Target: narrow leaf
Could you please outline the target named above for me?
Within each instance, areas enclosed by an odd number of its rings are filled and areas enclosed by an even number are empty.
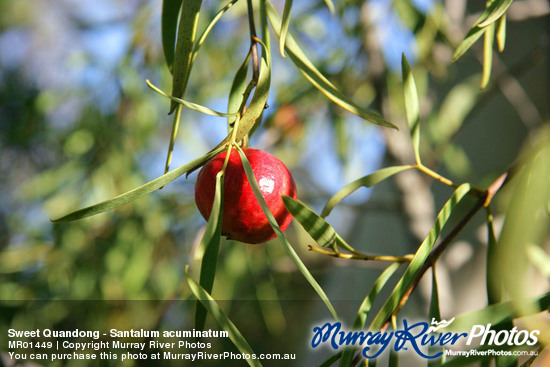
[[[239,152],[245,173],[256,198],[268,220],[268,221],[282,243],[287,253],[296,265],[302,274],[318,294],[325,304],[331,313],[334,319],[338,320],[338,317],[334,308],[324,291],[311,274],[305,265],[301,260],[293,248],[284,235],[277,222],[266,203],[260,189],[251,167],[246,156],[240,147],[235,147]]]
[[[176,41],[176,34],[178,22],[178,18],[183,0],[163,0],[161,20],[161,30],[163,50],[168,69],[172,74],[174,59],[174,53]]]
[[[401,299],[406,293],[414,280],[419,271],[429,255],[440,233],[450,216],[453,209],[470,190],[470,184],[463,184],[457,188],[451,197],[442,208],[437,217],[434,225],[426,238],[422,243],[416,253],[413,259],[409,264],[404,274],[381,309],[373,320],[369,329],[374,330],[379,330],[383,325],[391,316],[398,306]]]
[[[322,363],[319,367],[329,367],[333,365],[337,360],[341,358],[343,352],[338,352],[330,357]]]
[[[332,226],[320,217],[303,203],[288,196],[283,196],[283,201],[287,210],[292,214],[295,220],[299,222],[312,238],[322,247],[330,247],[335,243],[336,237],[336,233]]]
[[[290,22],[290,18],[292,5],[293,1],[291,0],[286,0],[283,12],[283,16],[282,20],[281,27],[279,34],[279,46],[282,57],[286,57],[284,51],[286,38]]]
[[[371,174],[358,179],[347,185],[331,197],[323,209],[321,216],[323,218],[329,215],[330,213],[339,202],[361,187],[370,187],[400,172],[415,167],[411,165],[406,165],[402,166],[398,166],[383,168]]]
[[[242,64],[237,71],[234,77],[230,91],[229,95],[228,106],[228,111],[236,111],[240,112],[241,105],[245,103],[244,98],[245,98],[244,94],[246,90],[247,86],[246,79],[251,55],[250,51]],[[228,126],[232,127],[236,120],[236,117],[228,117]]]
[[[262,52],[258,83],[250,103],[245,113],[239,121],[237,131],[235,137],[236,142],[240,141],[249,133],[261,116],[265,108],[269,92],[271,77],[271,60],[270,51],[264,43],[259,42],[264,48],[264,52]],[[219,143],[217,147],[223,146],[231,141],[233,133],[231,131],[226,138],[221,142]]]
[[[487,251],[486,280],[487,298],[489,304],[496,304],[502,300],[502,282],[501,282],[498,270],[498,263],[499,259],[497,255],[497,243],[493,223],[493,217],[490,205],[486,207],[488,240]]]
[[[231,8],[238,0],[232,0],[222,8],[218,12],[210,22],[205,28],[196,42],[194,43],[192,52],[191,61],[191,66],[194,61],[198,53],[198,51],[203,44],[210,33],[214,26],[219,20],[225,12]]]
[[[498,20],[496,24],[496,36],[497,44],[499,52],[503,52],[504,48],[505,48],[506,34],[506,14],[503,14]]]
[[[369,313],[375,300],[387,282],[400,266],[400,263],[393,263],[385,269],[373,284],[371,289],[364,299],[359,308],[353,324],[353,330],[360,330],[364,328]],[[341,367],[350,366],[353,359],[355,348],[348,348],[343,351],[342,358],[340,364]]]
[[[460,58],[484,33],[488,29],[484,28],[480,28],[474,25],[467,34],[463,40],[459,45],[455,51],[452,61],[454,62]]]
[[[476,23],[478,27],[482,28],[491,25],[503,15],[504,15],[508,8],[511,4],[513,0],[494,0],[486,9],[479,18]]]
[[[495,31],[495,24],[493,23],[488,26],[484,36],[484,52],[482,80],[481,81],[480,88],[483,89],[486,87],[490,79],[491,71],[492,67],[493,47]]]
[[[334,14],[335,12],[335,8],[332,0],[324,0],[324,1],[328,8],[331,14]]]
[[[345,109],[373,123],[387,127],[397,128],[395,125],[385,120],[378,114],[365,108],[360,106],[340,91],[324,76],[320,72],[311,62],[299,47],[292,35],[288,32],[285,42],[285,49],[291,59],[296,66],[311,83],[331,100]],[[270,21],[276,32],[280,32],[282,22],[277,12],[271,3],[267,1],[267,13]]]
[[[470,330],[472,325],[487,324],[494,325],[495,329],[499,324],[511,322],[511,321],[519,316],[515,306],[514,301],[506,301],[500,303],[488,306],[482,309],[462,314],[457,316],[451,325],[443,329],[445,331],[459,331]],[[547,310],[550,308],[550,293],[546,293],[537,297],[529,299],[525,299],[524,301],[532,306],[530,309],[533,314]],[[522,316],[527,316],[527,314],[523,314]]]
[[[203,253],[201,265],[200,278],[200,284],[208,293],[212,293],[216,270],[219,249],[221,238],[221,234],[222,216],[219,214],[223,212],[223,175],[221,170],[216,177],[215,195],[211,212],[205,231],[197,250],[199,257]],[[195,328],[203,331],[205,323],[207,310],[199,302],[196,307],[195,320]]]
[[[152,89],[161,95],[172,100],[173,101],[195,111],[203,113],[209,115],[221,117],[233,117],[239,114],[237,112],[227,112],[229,113],[219,112],[204,106],[178,98],[169,95],[164,92],[157,87],[152,84],[149,80],[146,80],[146,84]]]
[[[204,155],[161,176],[139,187],[110,199],[76,211],[59,218],[52,220],[52,222],[62,223],[80,219],[104,212],[135,200],[162,187],[190,170],[203,164],[223,150],[223,146]]]
[[[227,316],[212,296],[207,292],[188,275],[186,267],[185,275],[188,285],[195,296],[208,311],[222,329],[228,332],[229,338],[238,350],[243,354],[251,356],[256,354],[246,340],[231,320]],[[262,365],[257,359],[250,358],[246,359],[246,360],[249,365],[254,367]]]
[[[404,96],[406,115],[410,133],[412,139],[413,147],[416,163],[420,163],[419,146],[419,103],[417,90],[414,78],[411,71],[409,64],[404,53],[402,55],[402,74],[404,86]]]
[[[437,280],[436,263],[432,267],[432,290],[430,302],[429,315],[429,320],[441,320],[439,297],[438,284]],[[439,366],[444,362],[445,355],[443,354],[441,358],[435,359],[430,359],[428,363],[429,367]],[[428,349],[428,355],[435,355],[436,353],[443,352],[444,348],[440,346],[434,346],[430,345]]]
[[[186,89],[190,70],[191,68],[193,51],[195,40],[197,27],[202,0],[183,0],[180,20],[178,28],[175,53],[174,58],[173,77],[172,96],[178,98],[182,98]],[[177,103],[172,101],[170,109],[170,114],[175,110]]]

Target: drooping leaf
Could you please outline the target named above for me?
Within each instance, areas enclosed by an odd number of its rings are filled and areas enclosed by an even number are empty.
[[[280,52],[282,57],[286,57],[284,51],[286,39],[290,22],[290,18],[292,5],[293,1],[291,0],[286,0],[283,12],[281,27],[279,34],[279,44]]]
[[[320,363],[319,367],[329,367],[333,365],[338,359],[340,359],[343,353],[344,352],[339,352],[331,356],[321,364]]]
[[[486,9],[478,19],[476,23],[478,27],[482,28],[491,25],[503,15],[504,15],[508,8],[511,4],[513,0],[494,0]]]
[[[221,170],[216,176],[216,182],[214,200],[210,216],[208,220],[206,228],[200,243],[197,249],[198,255],[202,257],[200,275],[200,284],[208,293],[212,293],[216,270],[219,249],[221,238],[221,231],[223,207],[223,176]],[[205,307],[198,303],[196,308],[195,319],[195,328],[198,330],[203,330],[205,324],[207,311]]]
[[[483,68],[482,78],[480,86],[481,89],[484,89],[487,85],[490,79],[492,64],[493,49],[495,30],[495,24],[491,23],[487,28],[487,30],[484,35]]]
[[[174,54],[176,39],[176,34],[178,23],[178,18],[183,0],[163,0],[161,20],[161,30],[163,50],[168,69],[171,73],[173,72]]]
[[[324,1],[328,8],[331,14],[334,14],[335,10],[335,8],[332,0],[324,0]]]
[[[193,50],[196,36],[196,33],[202,0],[183,0],[180,21],[178,27],[176,45],[174,59],[173,75],[172,96],[178,98],[183,98],[187,84],[192,63]],[[171,102],[170,113],[175,110],[177,103],[173,101]]]
[[[444,328],[442,332],[447,331],[461,331],[470,330],[473,325],[483,325],[490,324],[495,326],[512,321],[519,316],[517,310],[515,309],[513,301],[507,301],[488,306],[482,309],[465,313],[458,315],[450,326]],[[546,293],[536,297],[524,300],[525,303],[529,304],[533,314],[547,310],[550,308],[550,293]]]
[[[264,50],[262,54],[259,73],[258,82],[250,103],[241,119],[239,120],[237,130],[235,134],[235,141],[238,142],[242,140],[252,129],[262,114],[267,102],[271,79],[271,60],[270,51],[263,42],[258,42],[263,46]],[[230,142],[233,137],[233,132],[230,132],[228,135],[217,147],[223,146]]]
[[[225,12],[231,8],[238,0],[232,0],[219,10],[214,17],[205,28],[198,39],[193,46],[191,60],[191,65],[192,65],[198,53],[198,51],[203,44],[210,33],[214,26],[219,20]]]
[[[419,146],[419,103],[417,90],[414,78],[411,71],[408,61],[404,53],[402,55],[402,74],[404,86],[404,97],[407,120],[412,141],[416,163],[420,163]]]
[[[460,129],[469,114],[475,106],[480,94],[479,87],[479,75],[474,75],[465,79],[461,82],[453,87],[445,97],[438,112],[437,119],[432,124],[428,126],[428,130],[433,140],[446,146],[451,139]]]
[[[383,168],[371,174],[358,179],[347,185],[330,198],[322,211],[321,217],[327,217],[337,204],[352,193],[361,187],[370,187],[400,172],[415,167],[411,165],[405,165],[403,166],[398,166]]]
[[[185,275],[188,285],[195,296],[208,311],[223,330],[228,332],[229,338],[238,350],[242,353],[250,356],[255,355],[255,353],[244,337],[231,320],[227,316],[218,304],[215,299],[189,276],[186,268]],[[258,359],[249,358],[245,360],[250,366],[257,367],[262,366]]]
[[[506,34],[506,14],[503,14],[498,20],[496,23],[496,36],[497,44],[499,52],[503,52],[504,48],[505,48]]]
[[[487,217],[487,221],[486,221],[488,236],[487,254],[486,277],[487,300],[489,304],[494,304],[502,301],[502,283],[500,280],[498,269],[497,244],[493,223],[493,217],[490,205],[486,207]]]
[[[228,111],[236,111],[241,112],[239,110],[242,104],[245,103],[244,98],[245,98],[244,94],[246,90],[247,86],[246,79],[251,55],[250,51],[247,56],[237,71],[234,77],[230,91],[229,95],[228,106]],[[228,117],[228,126],[232,127],[236,120],[236,117]]]
[[[379,330],[391,316],[398,306],[401,299],[406,293],[429,255],[438,237],[450,216],[454,208],[470,190],[470,184],[463,184],[458,187],[453,194],[440,211],[432,228],[427,236],[418,249],[413,259],[409,264],[404,274],[394,289],[389,297],[371,323],[370,330]]]
[[[251,167],[246,156],[240,147],[236,146],[237,149],[241,158],[244,170],[256,198],[268,220],[268,221],[279,239],[282,243],[285,250],[302,274],[314,289],[330,311],[335,320],[339,319],[333,306],[325,292],[312,275],[293,248],[284,235],[275,218],[271,212],[264,199]]]
[[[293,216],[296,220],[321,247],[333,247],[335,245],[351,252],[355,252],[355,250],[348,244],[342,238],[333,228],[333,227],[306,205],[299,201],[287,196],[283,196],[283,200],[286,208]]]
[[[332,226],[320,217],[303,203],[300,201],[287,196],[283,196],[283,201],[287,210],[292,214],[295,220],[299,222],[308,233],[317,243],[320,247],[329,247],[335,244],[336,237],[336,233]]]
[[[149,80],[146,80],[146,84],[152,89],[161,95],[172,100],[173,101],[195,111],[203,113],[209,115],[220,117],[235,117],[239,112],[228,112],[228,113],[216,111],[207,107],[201,105],[168,95],[157,87],[152,84]]]
[[[365,326],[368,315],[375,300],[387,282],[396,271],[397,271],[401,264],[399,263],[393,263],[385,269],[373,284],[370,290],[361,304],[358,311],[353,324],[353,330],[362,330]],[[350,366],[354,355],[354,348],[348,348],[343,351],[342,358],[340,364],[341,367]]]
[[[484,28],[480,28],[474,25],[467,34],[463,40],[459,45],[455,51],[452,61],[454,62],[460,58],[484,33],[488,29]]]
[[[488,6],[472,27],[466,36],[457,48],[453,56],[453,62],[462,56],[485,32],[488,26],[493,25],[497,20],[503,16],[513,0],[493,0]]]
[[[200,166],[222,151],[224,147],[220,147],[202,156],[163,175],[141,186],[113,198],[87,207],[68,214],[59,218],[52,220],[52,222],[60,223],[72,221],[84,218],[104,212],[135,200],[162,187],[192,169]]]
[[[437,279],[436,264],[432,265],[432,290],[430,302],[429,315],[429,320],[441,320],[438,283]],[[445,354],[443,354],[441,358],[433,359],[429,360],[428,367],[432,367],[439,366],[443,363],[445,358]],[[443,352],[443,347],[435,345],[435,346],[430,345],[428,349],[428,355],[434,355],[440,352]]]
[[[340,91],[324,76],[320,72],[311,62],[303,52],[291,34],[292,33],[288,33],[285,42],[285,49],[291,59],[296,66],[311,83],[331,100],[345,109],[373,123],[387,127],[397,128],[395,125],[385,120],[378,114],[365,108],[360,106]],[[272,25],[276,32],[280,32],[282,21],[277,12],[271,3],[267,1],[267,14]]]

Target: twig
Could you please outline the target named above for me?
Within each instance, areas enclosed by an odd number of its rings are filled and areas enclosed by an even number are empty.
[[[409,254],[410,255],[399,256],[383,255],[377,256],[364,254],[357,252],[350,254],[327,250],[323,248],[315,246],[309,245],[309,250],[317,253],[329,256],[338,258],[358,260],[373,261],[381,261],[404,262],[410,262],[414,256]]]
[[[253,11],[252,0],[247,0],[249,25],[251,41],[251,46],[253,70],[253,74],[252,79],[257,83],[259,76],[259,64],[258,47],[256,39],[257,37],[254,20],[254,15]]]
[[[494,195],[509,181],[509,178],[513,169],[504,173],[491,184],[487,190],[487,194],[479,198],[471,209],[464,215],[460,221],[451,231],[430,254],[424,263],[404,295],[400,300],[398,305],[392,314],[393,315],[397,314],[407,301],[425,273],[439,258],[456,237],[480,209],[489,204]],[[380,330],[385,330],[389,324],[390,320],[386,320],[386,321]]]

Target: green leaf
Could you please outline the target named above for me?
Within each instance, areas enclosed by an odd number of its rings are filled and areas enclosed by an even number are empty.
[[[493,23],[487,27],[487,31],[485,32],[484,41],[484,49],[483,56],[484,54],[483,65],[483,69],[482,78],[480,86],[481,89],[484,89],[487,85],[490,79],[491,72],[492,66],[493,48],[495,31],[495,24]]]
[[[438,285],[436,273],[436,263],[432,267],[432,290],[430,302],[429,316],[430,320],[441,320],[439,297]],[[428,363],[428,367],[440,366],[443,362],[445,358],[445,354],[443,354],[441,358],[435,359],[430,359]],[[428,355],[434,355],[440,352],[443,352],[444,348],[436,345],[437,346],[429,346],[428,351]]]
[[[370,187],[400,172],[415,167],[411,165],[406,165],[402,166],[394,166],[381,169],[371,174],[358,179],[347,185],[331,197],[323,209],[321,216],[323,218],[329,215],[330,213],[339,202],[361,187]]]
[[[397,128],[395,125],[385,120],[378,114],[365,108],[360,106],[340,91],[324,76],[320,72],[311,62],[299,47],[292,35],[288,32],[285,42],[285,49],[289,56],[293,62],[307,79],[318,89],[330,99],[343,108],[373,123],[387,127]],[[277,12],[271,3],[267,1],[267,12],[270,22],[280,38],[281,25],[282,21]]]
[[[479,75],[474,75],[465,79],[460,83],[454,86],[445,97],[438,112],[437,119],[428,126],[428,131],[434,141],[446,148],[453,137],[460,129],[466,118],[476,104],[480,94],[479,89]]]
[[[208,311],[222,329],[228,332],[229,338],[238,350],[243,354],[254,355],[255,353],[249,344],[231,320],[226,315],[213,297],[189,276],[186,267],[185,276],[191,290],[195,296]],[[254,367],[263,365],[256,359],[250,358],[246,360],[249,365]]]
[[[343,352],[338,352],[330,357],[322,363],[319,367],[329,367],[333,365],[342,355]]]
[[[314,212],[303,203],[288,196],[283,196],[283,201],[287,210],[292,214],[295,220],[299,222],[312,238],[322,247],[329,247],[334,245],[336,238],[336,233],[332,226]]]
[[[282,243],[287,253],[298,268],[302,274],[318,294],[325,304],[331,313],[335,320],[339,320],[335,310],[325,292],[311,274],[305,265],[301,260],[284,235],[275,218],[271,212],[264,199],[251,167],[246,156],[240,147],[236,146],[236,148],[239,152],[245,173],[256,198],[268,220],[268,221]]]
[[[50,221],[58,223],[68,222],[84,218],[104,212],[112,209],[135,200],[162,187],[187,172],[203,164],[223,150],[223,146],[204,155],[161,176],[139,187],[117,196],[113,198],[76,211]]]
[[[331,14],[334,14],[335,10],[335,8],[332,0],[324,0],[324,1],[328,8]]]
[[[210,216],[203,236],[197,250],[199,257],[204,253],[201,264],[200,279],[200,284],[208,293],[212,293],[216,270],[219,249],[221,238],[222,217],[219,213],[223,213],[223,177],[222,170],[216,176],[216,182],[214,200]],[[195,316],[195,328],[203,331],[205,323],[207,310],[201,304],[197,304]]]
[[[498,20],[496,24],[496,36],[497,44],[499,52],[503,52],[504,48],[505,48],[506,34],[506,14],[503,14]]]
[[[355,252],[356,251],[338,235],[331,225],[327,223],[324,219],[320,217],[312,210],[303,203],[288,196],[283,196],[283,200],[286,208],[316,242],[322,247],[333,247],[336,245],[351,252]]]
[[[419,103],[417,90],[414,78],[411,71],[409,64],[404,53],[402,55],[402,74],[404,85],[404,96],[406,115],[413,146],[416,163],[421,163],[419,152]]]
[[[503,16],[513,0],[494,0],[484,11],[470,30],[464,39],[457,48],[453,56],[453,62],[457,60],[484,34],[488,26],[493,25],[495,21],[496,21]]]
[[[230,91],[229,95],[228,106],[228,111],[236,111],[240,112],[241,105],[245,103],[244,98],[245,98],[244,94],[246,90],[247,86],[246,79],[251,55],[250,51],[247,56],[237,71],[234,77]],[[232,127],[236,120],[235,116],[228,118],[228,127]]]
[[[502,283],[498,271],[498,262],[499,260],[497,256],[497,243],[493,223],[493,218],[490,205],[486,207],[487,218],[486,225],[487,223],[488,239],[487,251],[486,280],[487,298],[489,304],[494,304],[500,302],[503,296],[502,291]]]
[[[282,20],[281,27],[279,34],[279,44],[280,52],[282,57],[286,57],[284,52],[286,37],[288,32],[290,21],[291,10],[293,1],[291,0],[286,0],[283,12],[283,16]]]
[[[173,72],[174,54],[176,39],[176,35],[178,20],[178,18],[183,0],[163,0],[161,20],[161,30],[163,50],[168,69],[171,73]]]
[[[503,15],[504,15],[508,8],[511,4],[513,0],[494,0],[486,9],[478,19],[476,23],[478,27],[482,28],[491,25]]]
[[[550,279],[550,255],[547,253],[540,247],[533,244],[528,246],[526,250],[527,252],[527,256],[529,260],[543,276]]]
[[[236,142],[242,140],[254,126],[260,117],[262,115],[266,105],[270,87],[271,79],[271,51],[266,44],[259,42],[263,47],[259,73],[258,82],[250,103],[246,111],[239,122],[236,138]]]
[[[174,59],[173,76],[172,96],[178,98],[182,98],[186,89],[190,71],[191,69],[196,32],[202,0],[183,0],[180,20],[178,28]],[[177,103],[172,101],[170,109],[170,114],[175,110]]]
[[[218,12],[210,22],[205,28],[202,33],[198,40],[194,43],[192,52],[191,61],[191,65],[193,64],[196,57],[200,48],[203,44],[210,33],[214,26],[219,20],[223,14],[235,4],[239,0],[232,0],[222,8]]]
[[[474,25],[467,34],[463,40],[459,45],[455,51],[452,61],[455,62],[483,35],[487,29],[485,28],[480,28]]]
[[[353,324],[353,330],[360,330],[364,328],[369,313],[375,300],[387,282],[400,266],[400,263],[393,263],[385,269],[373,284],[371,289],[364,299],[359,308]],[[354,348],[346,348],[343,352],[340,364],[341,367],[350,366],[354,355]]]
[[[470,184],[463,184],[458,187],[453,194],[440,211],[434,225],[427,236],[418,249],[413,259],[409,264],[404,274],[381,309],[373,320],[369,329],[378,331],[391,316],[398,306],[401,299],[405,296],[422,266],[428,257],[440,233],[450,216],[453,209],[470,190]]]
[[[245,113],[239,121],[235,137],[236,142],[240,141],[249,133],[261,116],[265,108],[269,92],[271,77],[271,60],[270,51],[263,42],[258,42],[264,47],[264,52],[262,52],[261,63],[258,80],[258,83],[251,101]],[[231,131],[226,138],[221,142],[219,143],[217,147],[223,146],[231,141],[233,133]]]
[[[490,324],[496,327],[500,324],[510,322],[519,316],[513,301],[508,301],[488,306],[482,309],[462,314],[456,317],[453,323],[442,330],[448,331],[461,331],[470,330],[473,325],[483,325]],[[527,304],[531,305],[530,309],[533,314],[547,310],[550,308],[550,293],[546,293],[537,297],[525,300],[523,301]]]
[[[157,87],[152,84],[149,80],[146,80],[146,84],[152,89],[161,95],[172,100],[173,101],[195,111],[203,113],[209,115],[220,117],[234,117],[238,115],[238,112],[229,113],[219,112],[204,106],[178,98],[169,95],[164,92]]]

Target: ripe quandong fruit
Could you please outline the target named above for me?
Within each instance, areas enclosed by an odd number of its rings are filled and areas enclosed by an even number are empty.
[[[238,152],[232,148],[224,178],[222,233],[229,238],[245,243],[256,244],[268,241],[276,236],[258,202],[248,181]],[[288,227],[292,219],[291,214],[286,210],[282,198],[283,194],[296,199],[296,187],[292,176],[286,166],[278,159],[267,152],[255,149],[243,149],[250,164],[263,196],[269,208],[283,232]],[[216,175],[222,169],[227,152],[222,152],[207,162],[200,171],[195,186],[195,202],[202,216],[207,220],[210,216],[214,199]]]

